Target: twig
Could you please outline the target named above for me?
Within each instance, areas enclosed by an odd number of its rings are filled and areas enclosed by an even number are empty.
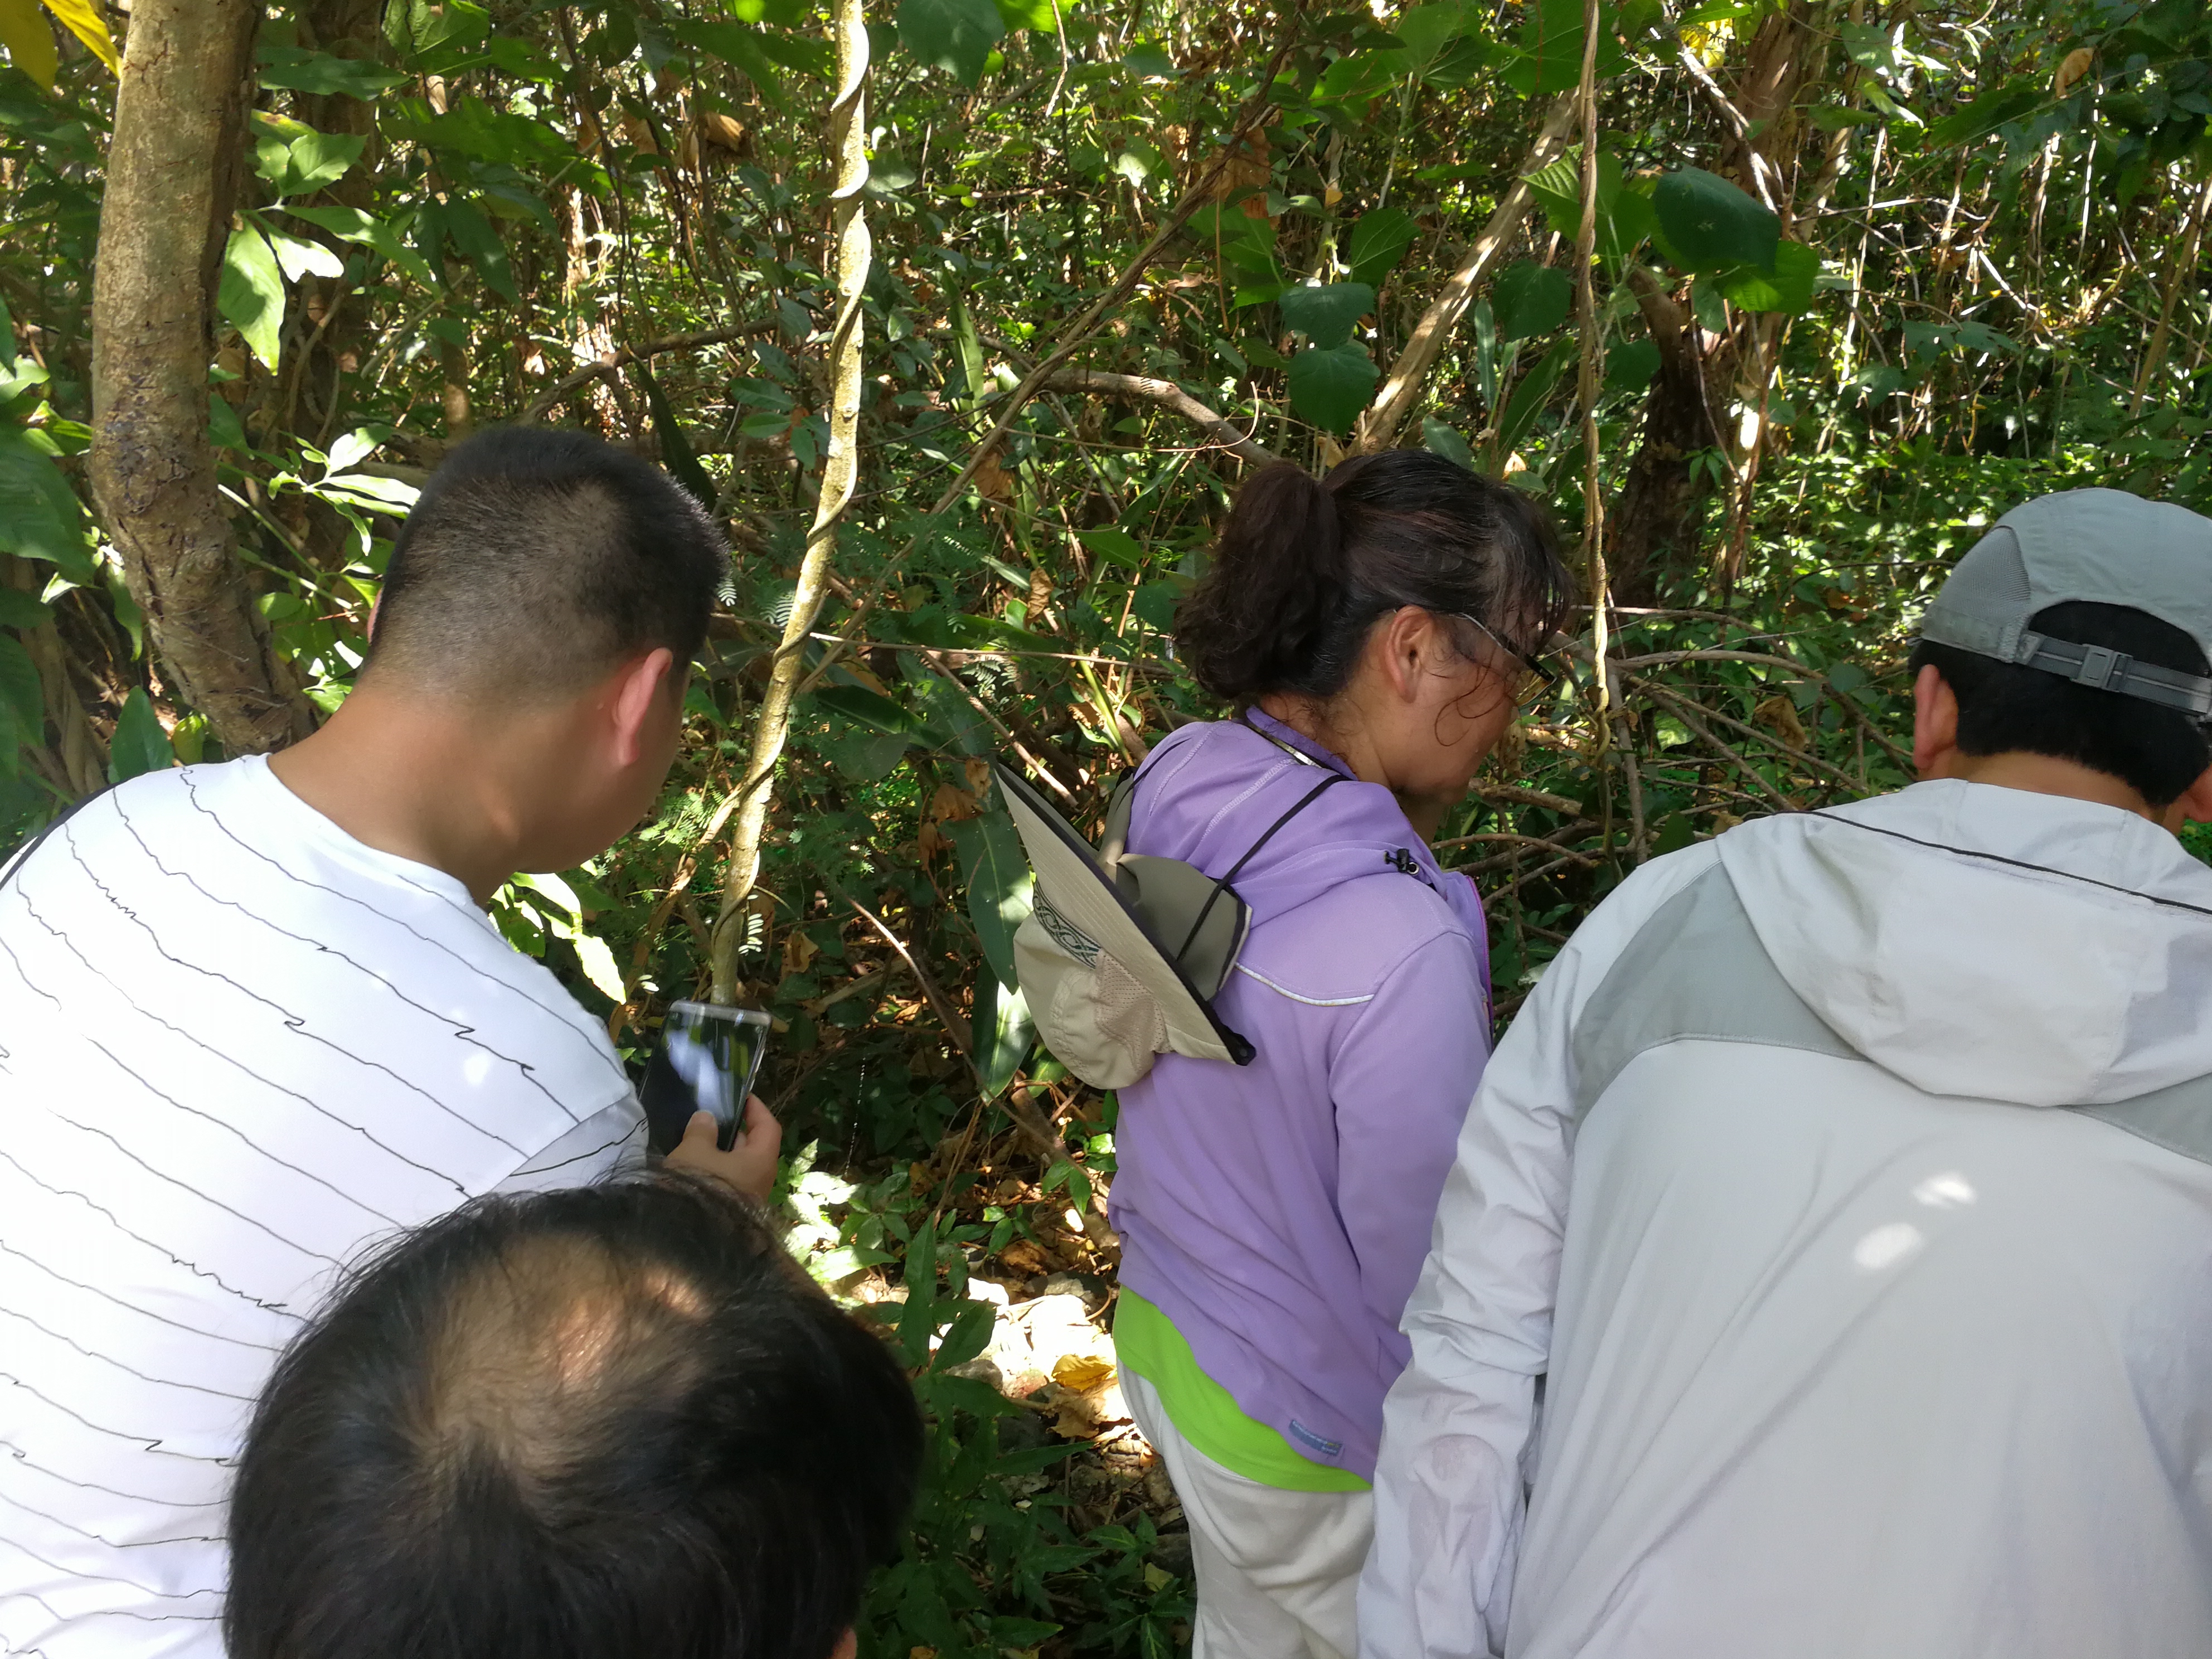
[[[1206,431],[1221,448],[1255,465],[1267,465],[1282,459],[1170,380],[1082,368],[1062,368],[1051,374],[1043,384],[1054,389],[1103,395],[1119,395],[1143,399],[1168,410]]]
[[[1303,4],[1293,16],[1293,26],[1263,70],[1258,88],[1246,105],[1213,162],[1109,288],[1063,330],[1053,349],[1028,372],[1008,395],[991,429],[980,440],[958,473],[924,518],[932,522],[963,499],[977,471],[991,457],[1027,404],[1133,291],[1146,270],[1172,243],[1202,205],[1218,198],[1220,182],[1251,132],[1256,131],[1272,108],[1275,78],[1302,36]],[[927,531],[912,537],[898,557],[890,561],[856,609],[837,644],[831,647],[799,690],[811,690],[848,649],[891,579]]]
[[[1467,259],[1429,306],[1391,367],[1391,371],[1370,408],[1360,417],[1352,447],[1355,453],[1372,453],[1392,447],[1419,398],[1422,385],[1454,329],[1473,304],[1477,288],[1486,277],[1534,201],[1526,177],[1541,169],[1562,153],[1577,112],[1577,95],[1569,92],[1554,100],[1537,137],[1519,167],[1515,181],[1474,244]]]
[[[781,327],[778,319],[761,319],[660,338],[635,346],[620,348],[605,354],[595,362],[560,379],[536,397],[514,420],[517,424],[532,424],[568,394],[593,379],[611,377],[625,366],[648,357],[672,352],[694,349],[759,334],[775,333]]]
[[[855,898],[839,889],[840,896],[875,928],[913,973],[932,1009],[944,1026],[951,1042],[969,1066],[981,1089],[981,1077],[975,1064],[971,1039],[957,1011],[908,947],[884,921]]]
[[[1746,759],[1721,742],[1690,710],[1696,705],[1645,681],[1640,688],[1670,704],[1677,719],[1696,737],[1750,779],[1759,791],[1782,811],[1795,812],[1802,810],[1771,784]]]

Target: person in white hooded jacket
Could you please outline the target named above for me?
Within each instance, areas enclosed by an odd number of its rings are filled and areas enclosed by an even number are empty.
[[[1388,1397],[1359,1617],[1363,1659],[2176,1659],[2212,1650],[2212,873],[2175,838],[2184,819],[2211,819],[2212,520],[2112,490],[2081,490],[2015,508],[1966,555],[1929,611],[1916,653],[1916,786],[1849,806],[1759,820],[1641,868],[1599,908],[1547,970],[1494,1055],[1467,1121],[1406,1324],[1413,1360]]]

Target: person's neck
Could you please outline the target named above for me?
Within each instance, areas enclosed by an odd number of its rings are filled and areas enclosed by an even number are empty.
[[[2119,808],[2171,829],[2166,811],[2152,806],[2141,793],[2118,777],[2066,759],[2022,751],[2008,751],[1989,756],[1966,756],[1954,750],[1947,764],[1932,775],[2047,795],[2065,797]]]
[[[355,839],[373,848],[445,872],[462,882],[477,902],[483,905],[518,867],[522,836],[519,799],[494,759],[502,746],[488,739],[484,711],[450,702],[383,692],[371,681],[360,686],[319,730],[298,744],[270,757],[270,769],[285,787]]]

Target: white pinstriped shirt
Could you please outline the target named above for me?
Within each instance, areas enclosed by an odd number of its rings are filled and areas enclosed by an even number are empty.
[[[259,757],[141,776],[98,799],[52,832],[0,889],[0,1652],[65,1659],[220,1659],[225,1492],[246,1422],[272,1365],[339,1270],[368,1243],[491,1189],[575,1184],[594,1178],[642,1144],[635,1099],[604,1032],[541,965],[514,951],[451,876],[363,847],[289,793]]]

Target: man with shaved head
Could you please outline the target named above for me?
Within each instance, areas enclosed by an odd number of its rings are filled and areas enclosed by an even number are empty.
[[[367,1242],[434,1218],[481,1194],[588,1182],[640,1151],[642,1125],[629,1079],[600,1023],[498,933],[483,907],[514,872],[568,870],[604,850],[651,807],[678,747],[687,671],[727,567],[723,537],[699,507],[653,466],[579,433],[506,429],[460,446],[431,480],[395,541],[369,656],[349,696],[321,730],[285,752],[144,775],[98,798],[59,823],[0,880],[0,1650],[64,1659],[220,1659],[224,1486],[245,1420],[274,1363],[339,1270]],[[728,1153],[698,1127],[672,1159],[763,1193],[774,1175],[778,1133],[762,1109]]]

